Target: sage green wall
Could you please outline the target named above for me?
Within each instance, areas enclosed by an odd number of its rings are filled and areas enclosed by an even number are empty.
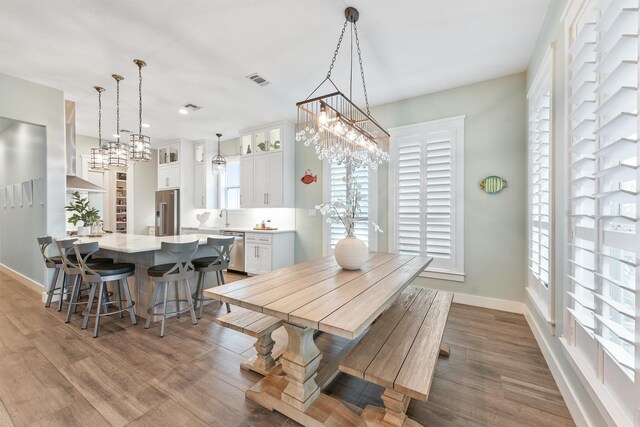
[[[385,127],[390,128],[465,114],[465,271],[467,275],[464,283],[420,278],[415,283],[431,287],[506,300],[524,301],[526,226],[526,170],[525,99],[526,75],[521,73],[454,89],[426,95],[374,107],[371,114]],[[298,233],[296,252],[296,262],[322,256],[322,218],[309,216],[307,211],[322,201],[322,166],[311,148],[297,145],[296,150],[296,177],[301,176],[307,168],[318,174],[318,184],[304,185],[296,181],[296,226]],[[385,232],[379,236],[379,250],[388,250],[388,167],[382,167],[379,172],[379,223]],[[509,188],[498,195],[488,195],[480,191],[479,183],[482,178],[494,174],[508,179]]]
[[[300,143],[295,143],[295,203],[296,209],[295,216],[296,224],[295,257],[295,263],[318,258],[323,256],[323,218],[317,211],[315,216],[310,216],[309,212],[323,202],[323,163],[318,158],[313,147],[306,147]],[[303,184],[300,179],[308,168],[317,177],[317,181],[310,184]]]
[[[46,197],[44,208],[46,219],[46,228],[43,234],[55,236],[63,236],[65,232],[65,142],[64,95],[62,91],[0,73],[0,117],[45,126],[46,142],[44,155],[46,167],[35,176],[44,176],[46,181],[45,189]],[[7,227],[5,232],[0,234],[0,238],[15,242],[14,251],[23,255],[33,263],[27,268],[15,267],[18,272],[41,284],[48,283],[47,274],[35,241],[20,227]]]
[[[525,97],[526,74],[520,73],[445,91],[413,98],[376,107],[371,112],[384,127],[390,128],[460,115],[465,115],[464,183],[465,265],[465,283],[421,278],[416,280],[415,284],[463,293],[513,301],[524,301],[526,218],[526,147],[525,123],[526,111]],[[388,168],[380,169],[379,195],[380,221],[388,230]],[[479,182],[488,175],[498,175],[508,180],[508,188],[497,195],[488,195],[480,190]],[[387,233],[380,236],[380,250],[388,248]]]
[[[553,108],[554,146],[555,176],[560,177],[565,173],[561,167],[565,162],[565,124],[566,118],[564,112],[565,86],[565,66],[563,56],[565,41],[561,17],[567,5],[568,0],[556,0],[551,3],[532,56],[527,75],[527,87],[530,87],[550,44],[555,43],[554,65]],[[591,425],[598,426],[612,425],[600,412],[568,360],[560,339],[563,335],[564,310],[566,295],[564,287],[563,254],[561,249],[554,253],[555,271],[554,277],[555,299],[555,336],[544,318],[538,312],[531,300],[527,299],[526,303],[527,313],[538,328],[555,361],[563,373],[564,379],[583,415]],[[553,207],[555,224],[554,233],[554,247],[563,249],[566,230],[563,228],[566,205],[563,185],[554,185],[555,198]],[[582,420],[574,419],[578,425],[585,424]]]

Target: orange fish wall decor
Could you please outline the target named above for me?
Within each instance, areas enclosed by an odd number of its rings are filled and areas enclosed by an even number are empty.
[[[303,177],[300,179],[302,183],[307,185],[317,181],[317,175],[313,175],[309,168],[307,169]]]

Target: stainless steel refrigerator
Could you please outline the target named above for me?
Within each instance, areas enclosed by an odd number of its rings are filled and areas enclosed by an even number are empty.
[[[180,192],[177,190],[169,190],[157,191],[155,199],[156,221],[156,236],[163,236],[180,235]]]

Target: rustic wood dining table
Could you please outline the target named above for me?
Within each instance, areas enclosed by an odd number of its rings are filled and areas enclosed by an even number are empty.
[[[283,319],[288,336],[287,348],[280,360],[284,376],[275,372],[266,376],[246,392],[246,396],[269,410],[275,410],[306,426],[325,425],[364,425],[364,420],[339,400],[323,393],[315,382],[322,355],[314,341],[314,334],[316,330],[353,340],[360,336],[372,323],[429,264],[433,258],[372,252],[361,270],[348,271],[339,267],[332,255],[206,290],[208,296],[226,302]]]

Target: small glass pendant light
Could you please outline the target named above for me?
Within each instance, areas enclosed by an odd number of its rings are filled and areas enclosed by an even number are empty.
[[[91,148],[90,158],[89,163],[89,168],[96,170],[109,170],[109,165],[107,152],[104,148],[102,143],[101,134],[102,105],[101,100],[101,96],[105,89],[94,85],[94,89],[98,92],[98,148]]]
[[[217,133],[216,135],[218,138],[218,151],[217,155],[214,155],[212,159],[212,169],[215,175],[219,175],[224,174],[226,169],[226,164],[227,164],[226,160],[220,153],[220,139],[223,134]]]
[[[116,141],[108,143],[108,157],[109,165],[115,167],[127,167],[127,146],[120,141],[119,109],[119,87],[120,81],[124,79],[123,77],[117,74],[112,74],[112,76],[116,81],[116,134],[113,135]]]
[[[129,159],[132,161],[150,161],[150,137],[142,134],[142,67],[148,65],[144,61],[137,59],[133,61],[138,67],[139,71],[139,92],[138,90],[139,98],[139,133],[130,135],[129,152]]]

